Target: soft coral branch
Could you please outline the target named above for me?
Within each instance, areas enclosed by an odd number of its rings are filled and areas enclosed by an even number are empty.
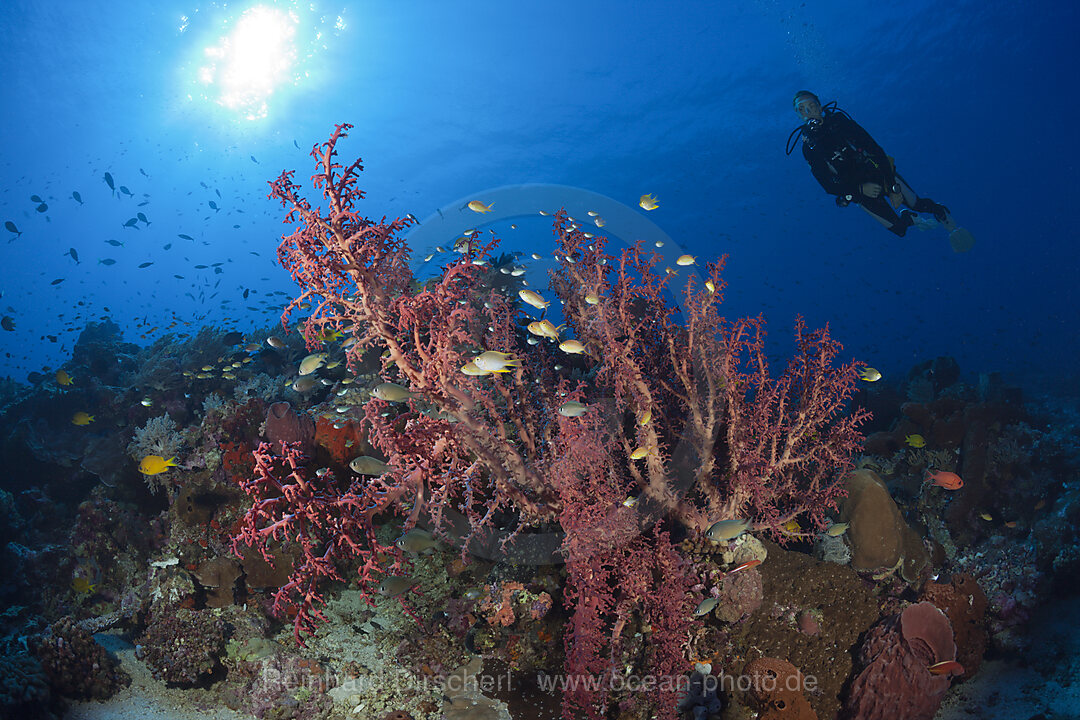
[[[263,443],[254,451],[255,471],[254,477],[240,481],[240,486],[252,500],[252,504],[240,521],[238,533],[233,537],[231,549],[239,557],[241,544],[253,548],[270,564],[293,556],[292,571],[285,585],[275,592],[274,613],[294,615],[294,637],[302,645],[302,634],[312,634],[325,617],[320,608],[325,603],[318,586],[326,580],[343,580],[337,568],[339,563],[354,562],[359,564],[357,582],[365,600],[372,603],[373,585],[381,575],[404,567],[404,560],[398,548],[381,544],[375,534],[374,517],[387,509],[403,495],[407,488],[380,479],[354,480],[342,491],[331,472],[319,477],[308,470],[299,443],[282,443],[282,454],[275,455],[271,443]],[[379,554],[391,559],[387,565],[378,563]]]

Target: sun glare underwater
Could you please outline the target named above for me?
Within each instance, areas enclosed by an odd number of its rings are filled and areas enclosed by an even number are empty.
[[[1070,218],[1080,184],[1067,148],[1080,100],[1060,78],[1079,63],[1080,6],[915,0],[902,6],[788,2],[385,3],[341,1],[40,3],[7,2],[0,44],[5,69],[0,308],[0,517],[4,610],[0,615],[0,718],[373,718],[377,720],[702,720],[732,717],[866,720],[1079,718],[1080,380],[1077,375],[1080,250]]]
[[[268,117],[270,102],[277,101],[287,105],[288,93],[310,75],[309,66],[316,62],[318,51],[327,49],[325,33],[339,33],[345,29],[344,17],[337,15],[330,29],[323,27],[327,18],[314,18],[313,3],[305,12],[297,3],[287,9],[262,5],[251,6],[237,15],[223,18],[215,41],[201,50],[199,59],[191,61],[186,70],[197,65],[196,77],[190,81],[199,88],[188,94],[188,99],[213,102],[244,120],[253,121]],[[192,19],[185,15],[181,19],[180,32],[188,32]],[[207,35],[215,33],[212,29],[207,29]]]

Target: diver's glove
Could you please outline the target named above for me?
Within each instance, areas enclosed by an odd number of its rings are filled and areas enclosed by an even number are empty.
[[[859,186],[859,192],[863,195],[870,198],[879,198],[884,188],[880,184],[872,182],[865,182]]]

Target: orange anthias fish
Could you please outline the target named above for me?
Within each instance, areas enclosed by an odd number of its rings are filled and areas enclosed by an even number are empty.
[[[955,473],[944,471],[931,472],[928,470],[925,480],[935,485],[948,490],[957,490],[963,487],[963,480]]]
[[[937,675],[950,675],[952,674],[961,675],[965,672],[963,667],[959,662],[955,661],[944,661],[931,665],[927,668],[930,673]]]

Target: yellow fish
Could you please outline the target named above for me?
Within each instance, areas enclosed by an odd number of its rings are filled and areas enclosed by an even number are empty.
[[[651,420],[652,415],[651,412],[651,408],[646,408],[642,415],[638,419],[638,424],[643,426],[648,424]]]
[[[594,305],[599,304],[600,300],[599,296],[595,293],[591,292],[587,292],[584,297],[587,304]]]
[[[82,577],[75,577],[72,581],[72,587],[77,595],[85,596],[93,594],[97,585],[91,582],[88,578]]]
[[[508,372],[513,368],[519,365],[519,359],[515,358],[510,354],[496,351],[486,351],[472,360],[477,368],[484,370],[490,373],[497,373]]]
[[[468,208],[475,212],[483,214],[491,211],[493,204],[485,205],[481,200],[473,200],[468,203]]]
[[[919,433],[905,436],[905,442],[910,446],[914,448],[923,448],[926,444],[925,439]]]
[[[310,375],[325,364],[327,357],[327,353],[315,353],[307,356],[302,360],[299,366],[298,372],[300,376]]]
[[[795,535],[802,532],[801,526],[798,520],[792,519],[782,525],[781,530],[784,534]]]
[[[715,285],[712,280],[708,280],[704,283],[706,288],[710,294],[714,294],[716,291]]]
[[[95,420],[94,416],[90,415],[85,412],[80,411],[73,414],[71,420],[72,424],[79,426],[86,426]]]
[[[603,227],[606,223],[602,217],[597,216],[593,218],[594,224],[598,227]]]
[[[554,326],[549,320],[543,320],[530,322],[527,328],[530,333],[539,337],[546,337],[553,341],[559,341],[559,331],[566,325]]]
[[[55,375],[55,379],[57,383],[62,386],[69,386],[73,384],[73,377],[63,370],[58,370]]]
[[[470,376],[485,376],[491,374],[491,372],[480,368],[476,365],[474,361],[470,361],[461,367],[461,372]]]
[[[874,368],[870,367],[867,367],[860,370],[858,374],[861,379],[867,382],[876,382],[882,378],[882,374]]]
[[[658,206],[655,196],[651,194],[643,194],[639,200],[639,206],[648,211],[655,210]]]
[[[828,526],[824,532],[831,537],[838,537],[844,534],[849,529],[849,523],[834,523]]]
[[[155,475],[165,472],[171,467],[176,467],[177,465],[175,456],[167,460],[158,455],[148,455],[143,458],[139,466],[139,471],[145,475]]]
[[[521,299],[528,304],[538,309],[543,310],[547,308],[550,304],[550,302],[545,300],[535,291],[527,289],[523,289],[518,292]]]
[[[324,328],[317,334],[317,338],[323,342],[326,343],[332,342],[338,339],[344,335],[343,331]]]
[[[637,447],[630,455],[630,460],[638,460],[643,458],[650,454],[650,449],[645,447]]]
[[[585,353],[587,348],[578,340],[571,339],[560,343],[558,347],[566,353],[577,354]]]
[[[676,264],[680,266],[689,266],[694,264],[697,258],[688,254],[684,254],[677,258]]]

